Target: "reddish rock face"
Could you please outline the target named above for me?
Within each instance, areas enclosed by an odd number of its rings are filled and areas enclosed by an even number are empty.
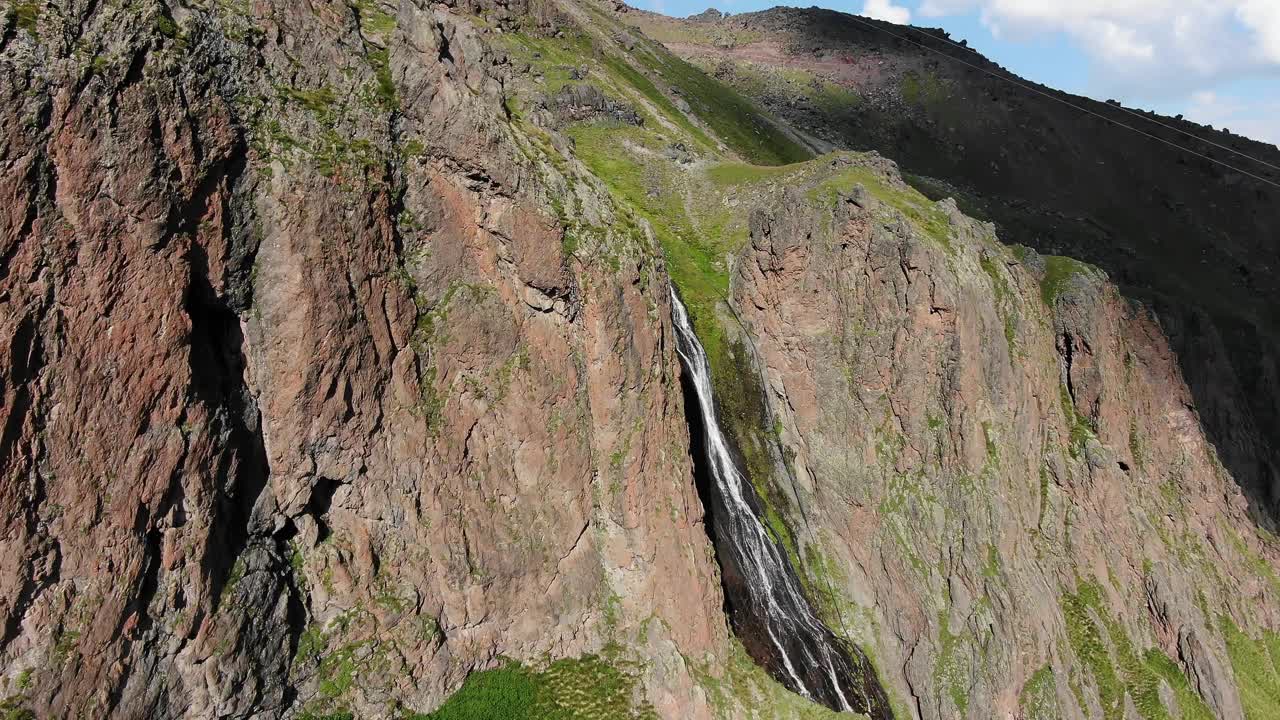
[[[1254,518],[1274,531],[1280,523],[1280,455],[1271,439],[1280,432],[1279,325],[1280,283],[1274,270],[1280,235],[1280,203],[1276,203],[1280,156],[1277,146],[1189,122],[1064,93],[1016,77],[939,30],[901,26],[815,7],[781,8],[722,17],[679,20],[636,11],[623,18],[807,133],[816,149],[874,150],[900,163],[910,182],[935,200],[951,196],[999,226],[1001,240],[1084,260],[1103,268],[1126,295],[1158,310],[1205,426],[1233,477],[1244,487]]]
[[[612,206],[589,185],[569,185],[555,168],[524,153],[528,140],[502,118],[500,64],[460,16],[412,3],[354,11],[346,4],[253,3],[206,13],[143,3],[125,7],[60,4],[43,9],[34,30],[8,27],[3,36],[0,256],[1,469],[0,656],[11,694],[41,717],[266,717],[347,706],[374,718],[390,707],[431,708],[472,669],[495,665],[499,656],[531,660],[599,651],[609,640],[633,638],[647,617],[644,651],[672,675],[646,693],[660,707],[705,711],[680,660],[723,651],[727,631],[690,470],[664,282],[648,246],[631,247],[616,270],[599,263],[589,247],[567,256],[549,198],[571,196],[607,221]],[[319,658],[318,646],[347,649],[358,670],[355,684]]]
[[[593,61],[661,51],[590,5],[575,2],[356,2],[80,3],[6,4],[0,30],[0,475],[0,708],[19,717],[198,718],[396,717],[436,707],[475,670],[593,654],[619,657],[641,682],[635,696],[667,719],[813,717],[818,709],[766,682],[729,635],[719,576],[692,473],[665,264],[654,226],[585,166],[548,108],[509,102],[546,77],[524,77],[495,47],[516,25],[551,36],[574,24],[588,32]],[[910,193],[888,160],[840,155],[813,161],[796,174],[818,184],[854,166],[877,191],[744,193],[724,208],[751,233],[720,266],[733,278],[728,296],[702,306],[742,321],[725,328],[736,369],[761,378],[760,422],[755,466],[777,465],[768,521],[827,629],[867,650],[898,718],[1029,717],[1027,697],[1068,717],[1116,717],[1139,689],[1107,694],[1080,639],[1107,636],[1108,656],[1165,659],[1185,685],[1153,684],[1222,718],[1244,718],[1235,645],[1280,627],[1276,544],[1250,520],[1238,483],[1222,465],[1167,338],[1195,316],[1166,317],[1123,299],[1100,271],[1000,245],[990,227]],[[646,87],[581,93],[585,114],[639,122],[661,142],[617,148],[658,158],[668,179],[743,166],[688,103],[649,68]],[[1219,428],[1243,418],[1232,448],[1247,455],[1258,435],[1235,400],[1213,406]],[[1209,343],[1200,364],[1211,376],[1235,358]]]
[[[1274,567],[1278,557],[1249,518],[1246,500],[1206,438],[1157,316],[1124,300],[1099,272],[1078,264],[1046,306],[1045,274],[1063,259],[1013,253],[995,241],[991,227],[966,219],[947,203],[949,242],[940,243],[864,193],[839,198],[833,211],[788,194],[753,218],[751,244],[740,258],[733,299],[754,346],[795,488],[799,533],[826,581],[834,567],[832,622],[877,651],[884,667],[902,668],[894,682],[913,693],[921,717],[986,717],[1027,711],[1020,690],[1042,666],[1054,672],[1047,691],[1061,709],[1079,707],[1067,680],[1083,660],[1071,636],[1081,625],[1076,588],[1097,587],[1102,595],[1089,620],[1137,647],[1154,646],[1182,663],[1216,717],[1243,717],[1217,612],[1242,626],[1275,627],[1277,600],[1257,566]],[[887,192],[908,192],[891,166],[872,164]]]

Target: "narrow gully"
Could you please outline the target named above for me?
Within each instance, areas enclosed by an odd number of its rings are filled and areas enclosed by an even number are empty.
[[[891,720],[892,716],[886,697],[867,658],[859,649],[840,639],[816,617],[785,552],[760,523],[760,502],[718,421],[707,356],[692,327],[685,307],[673,287],[670,291],[678,353],[681,360],[698,483],[709,518],[709,531],[719,563],[730,622],[750,656],[787,688],[834,710],[865,713],[876,720]],[[696,401],[696,408],[687,400],[690,394]]]

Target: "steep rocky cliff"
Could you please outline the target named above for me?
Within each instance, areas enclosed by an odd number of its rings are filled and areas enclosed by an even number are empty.
[[[472,669],[511,658],[572,657],[595,651],[647,618],[652,656],[677,661],[723,649],[726,629],[690,469],[663,279],[642,233],[608,234],[609,267],[589,247],[567,252],[551,205],[569,196],[602,225],[615,225],[615,208],[595,186],[530,153],[531,139],[506,121],[499,62],[461,11],[415,5],[256,3],[195,7],[69,3],[9,9],[4,38],[4,340],[4,474],[3,663],[10,693],[39,717],[270,717],[353,708],[363,716],[434,705]],[[692,706],[686,674],[653,686],[658,707]]]
[[[1239,627],[1275,627],[1274,547],[1252,528],[1245,499],[1204,437],[1157,317],[1127,301],[1095,271],[1072,261],[999,245],[989,228],[961,216],[950,203],[930,211],[946,235],[913,230],[891,205],[909,190],[883,162],[846,171],[862,188],[817,210],[789,195],[753,217],[751,243],[735,278],[733,299],[756,350],[800,520],[795,525],[816,592],[853,637],[878,649],[881,666],[901,673],[903,715],[1073,717],[1244,717],[1236,689],[1254,668],[1238,654]],[[1253,717],[1269,717],[1271,699],[1246,704]]]
[[[905,186],[892,161],[828,147],[627,26],[627,8],[583,2],[92,2],[6,3],[0,27],[0,186],[7,210],[0,221],[0,585],[2,708],[9,717],[214,718],[475,717],[672,718],[833,716],[773,682],[734,637],[699,490],[706,477],[675,350],[669,286],[681,292],[708,357],[725,432],[759,499],[761,517],[827,627],[869,657],[897,717],[1267,717],[1280,703],[1280,545],[1260,526],[1227,453],[1270,463],[1256,434],[1226,451],[1207,433],[1164,314],[1123,296],[1100,269],[1000,243],[994,228]]]
[[[1159,311],[1204,423],[1234,477],[1244,486],[1254,517],[1274,531],[1280,521],[1280,455],[1272,439],[1280,433],[1280,376],[1274,363],[1280,344],[1275,308],[1280,299],[1276,262],[1280,222],[1280,151],[1274,146],[1186,121],[1060,92],[1017,77],[938,30],[906,27],[821,9],[782,8],[725,17],[713,11],[685,21],[634,11],[625,19],[805,132],[814,147],[874,150],[899,162],[909,182],[934,200],[954,196],[967,213],[998,223],[1003,241],[1022,243],[1046,253],[1076,257],[1104,268],[1125,294]]]

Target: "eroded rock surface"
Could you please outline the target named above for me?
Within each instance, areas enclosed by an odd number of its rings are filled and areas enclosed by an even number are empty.
[[[1015,76],[940,29],[903,26],[821,8],[780,8],[725,16],[710,14],[681,20],[636,11],[622,17],[806,133],[814,150],[876,151],[900,163],[909,182],[935,200],[955,196],[967,213],[997,222],[1002,240],[1084,260],[1105,269],[1124,294],[1158,310],[1203,423],[1236,481],[1243,486],[1255,519],[1275,532],[1280,523],[1280,456],[1272,440],[1280,431],[1280,383],[1274,358],[1280,353],[1280,329],[1274,308],[1280,300],[1276,275],[1280,214],[1276,187],[1280,154],[1276,146],[1184,120],[1064,93]]]
[[[752,217],[750,246],[744,251],[733,285],[734,305],[755,347],[796,495],[815,593],[831,595],[830,613],[855,637],[879,649],[882,666],[895,669],[905,712],[927,718],[1012,716],[1027,711],[1018,693],[1041,667],[1052,673],[1049,696],[1060,717],[1111,717],[1125,701],[1148,702],[1137,687],[1144,673],[1126,667],[1115,668],[1123,694],[1085,676],[1102,666],[1091,642],[1109,642],[1117,656],[1162,653],[1183,668],[1214,717],[1244,718],[1227,650],[1226,626],[1275,628],[1277,592],[1266,568],[1276,566],[1276,549],[1249,519],[1246,500],[1205,437],[1158,316],[1126,299],[1095,269],[1000,246],[990,228],[939,204],[947,233],[932,236],[860,187],[826,207],[791,192]],[[868,168],[883,194],[910,191],[884,162]]]
[[[1253,718],[1280,687],[1280,551],[1252,494],[1272,461],[1241,383],[1208,405],[1193,391],[1239,372],[1239,353],[1220,316],[1131,302],[1094,267],[1001,244],[993,227],[910,190],[891,161],[872,154],[809,155],[835,145],[784,113],[771,115],[622,22],[622,3],[382,0],[6,3],[0,37],[0,433],[0,709],[17,717],[190,718],[397,718],[438,707],[473,673],[518,661],[553,676],[558,659],[611,670],[632,718],[828,718],[831,714],[768,681],[730,634],[719,572],[698,496],[668,297],[676,284],[707,350],[724,428],[761,500],[761,518],[828,628],[865,651],[900,718]],[[693,24],[714,35],[736,20],[709,12]],[[711,44],[732,51],[742,39],[733,28]],[[1257,388],[1275,382],[1262,355]],[[1192,349],[1178,338],[1225,336]],[[1255,460],[1253,479],[1228,472]]]
[[[503,119],[503,64],[464,14],[427,3],[220,3],[206,9],[156,3],[67,3],[39,6],[35,20],[10,10],[3,35],[3,224],[0,229],[3,365],[0,608],[6,627],[0,651],[9,693],[40,717],[277,717],[351,709],[364,717],[435,706],[471,670],[513,660],[582,655],[646,626],[645,655],[663,662],[667,675],[647,695],[665,714],[706,712],[680,655],[701,661],[723,650],[727,630],[689,462],[664,279],[643,233],[617,239],[607,268],[593,247],[567,252],[552,201],[570,199],[602,225],[612,224],[613,205],[596,188],[529,151],[531,142]]]

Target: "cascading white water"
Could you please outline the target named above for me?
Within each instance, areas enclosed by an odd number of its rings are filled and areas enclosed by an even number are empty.
[[[740,586],[748,597],[733,599],[748,608],[744,613],[763,628],[752,628],[753,633],[763,631],[777,652],[779,680],[796,692],[845,711],[866,711],[871,703],[862,696],[852,699],[841,685],[841,669],[847,681],[856,674],[852,662],[831,633],[816,616],[802,592],[795,572],[778,542],[770,536],[752,508],[756,493],[739,467],[718,422],[707,356],[693,329],[686,308],[672,288],[671,297],[678,352],[689,375],[696,397],[703,426],[707,468],[719,497],[716,504],[720,514],[716,519],[718,553],[729,552],[736,571],[744,581]]]

